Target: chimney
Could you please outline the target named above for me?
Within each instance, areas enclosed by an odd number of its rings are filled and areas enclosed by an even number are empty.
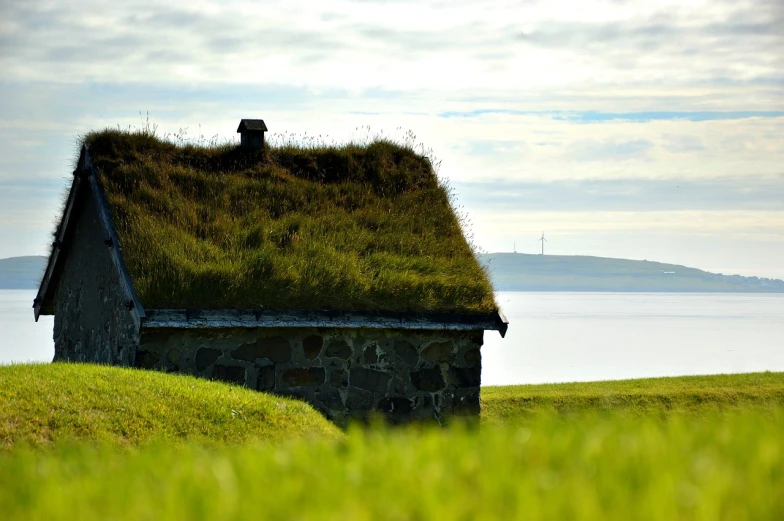
[[[259,119],[242,119],[238,127],[237,132],[241,134],[241,146],[246,149],[257,150],[261,151],[264,146],[264,133],[268,130],[263,120]]]

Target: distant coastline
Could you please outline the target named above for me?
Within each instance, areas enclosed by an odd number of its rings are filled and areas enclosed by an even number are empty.
[[[584,256],[539,255],[514,253],[488,253],[479,255],[480,262],[487,267],[496,290],[503,291],[599,291],[622,292],[723,292],[784,293],[784,280],[711,273],[694,268],[657,262]],[[0,259],[0,289],[37,289],[48,259],[43,256],[25,256]]]
[[[24,256],[0,259],[0,289],[37,289],[40,282],[47,263],[47,257],[41,256]]]
[[[683,266],[656,262],[584,256],[569,256],[510,253],[489,253],[479,255],[480,262],[487,267],[496,290],[505,291],[598,291],[621,292],[715,292],[784,293],[784,280],[719,274]]]

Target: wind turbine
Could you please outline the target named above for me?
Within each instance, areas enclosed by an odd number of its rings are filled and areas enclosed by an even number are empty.
[[[544,232],[543,232],[541,237],[538,241],[542,243],[541,255],[544,255],[544,242],[550,242],[546,240],[544,236]]]

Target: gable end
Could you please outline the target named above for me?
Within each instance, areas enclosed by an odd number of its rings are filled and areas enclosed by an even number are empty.
[[[72,240],[73,230],[76,224],[79,207],[84,204],[85,198],[92,198],[98,213],[98,217],[106,237],[105,244],[110,250],[111,259],[127,305],[138,325],[146,315],[143,307],[136,293],[125,264],[114,224],[108,209],[106,197],[97,179],[95,170],[87,147],[83,145],[68,197],[55,237],[46,270],[33,305],[36,322],[41,314],[48,315],[54,314],[53,296],[55,288]]]

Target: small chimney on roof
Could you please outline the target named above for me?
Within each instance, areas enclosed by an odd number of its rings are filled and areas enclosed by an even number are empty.
[[[241,134],[241,146],[244,148],[262,150],[264,146],[264,133],[268,130],[263,120],[259,119],[242,119],[238,127],[237,132]]]

